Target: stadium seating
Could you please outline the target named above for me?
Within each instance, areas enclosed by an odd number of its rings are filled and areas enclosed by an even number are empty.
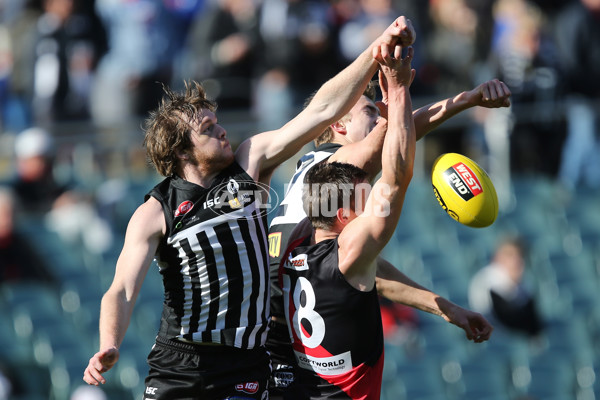
[[[494,225],[483,229],[468,228],[453,221],[438,205],[426,180],[417,178],[411,185],[397,230],[382,255],[414,280],[462,305],[466,305],[466,288],[473,273],[487,262],[497,239],[507,233],[522,233],[531,243],[531,268],[527,270],[527,279],[535,288],[547,329],[536,343],[496,328],[489,342],[478,344],[468,342],[460,329],[431,314],[418,312],[418,325],[404,343],[387,343],[382,392],[382,400],[456,400],[470,398],[481,400],[515,400],[526,395],[545,400],[600,399],[600,290],[600,205],[598,193],[586,193],[567,201],[555,195],[551,181],[517,178],[513,181],[514,201],[512,208],[501,212]],[[0,364],[9,365],[17,390],[14,400],[69,400],[70,393],[81,384],[81,375],[89,358],[97,348],[100,298],[111,282],[123,235],[121,224],[115,231],[115,247],[103,255],[101,266],[85,261],[87,256],[47,230],[42,223],[31,223],[24,227],[41,244],[38,249],[47,261],[57,282],[0,282],[0,340],[12,346],[0,346]],[[110,400],[134,400],[140,398],[147,369],[145,361],[158,327],[162,298],[162,281],[154,264],[144,283],[124,342],[119,366],[107,373],[108,384],[102,387]],[[128,201],[116,213],[122,216],[132,211],[136,202]],[[139,198],[147,187],[131,184],[132,197]]]

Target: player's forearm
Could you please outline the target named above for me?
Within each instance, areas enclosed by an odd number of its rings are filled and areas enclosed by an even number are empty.
[[[114,347],[118,349],[122,342],[126,333],[130,320],[134,304],[134,300],[127,301],[124,297],[119,294],[109,290],[103,297],[101,304],[100,321],[99,327],[100,333],[100,350]]]
[[[467,92],[462,92],[456,96],[426,105],[414,111],[413,115],[416,131],[416,140],[419,140],[430,132],[438,127],[446,121],[461,112],[474,106],[472,102],[469,101]]]
[[[388,110],[388,130],[386,135],[382,152],[382,177],[383,181],[393,186],[403,187],[409,183],[412,177],[415,153],[415,127],[412,114],[412,104],[408,85],[403,85],[394,88],[390,88],[388,95],[390,106]]]
[[[364,91],[367,85],[377,70],[377,64],[372,55],[372,44],[356,60],[335,76],[322,85],[316,93],[308,107],[320,115],[322,115],[321,119],[325,120],[329,123],[335,122],[345,115],[358,100]]]
[[[419,284],[411,279],[386,260],[380,257],[377,260],[376,285],[378,294],[394,302],[413,307],[423,311],[437,315],[441,315],[444,313],[440,305],[440,296]],[[446,304],[442,302],[442,307]]]

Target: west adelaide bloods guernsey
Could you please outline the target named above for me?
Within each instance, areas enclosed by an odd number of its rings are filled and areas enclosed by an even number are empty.
[[[320,146],[314,151],[307,153],[299,159],[296,167],[296,171],[288,184],[284,198],[278,207],[277,214],[271,222],[269,229],[269,247],[271,282],[271,309],[272,315],[282,319],[284,318],[282,303],[281,293],[278,282],[278,272],[282,257],[289,244],[290,235],[298,223],[307,216],[303,209],[302,196],[302,186],[304,182],[304,177],[310,168],[329,157],[342,146],[334,143],[327,143]]]
[[[167,178],[150,191],[146,197],[155,197],[162,205],[166,221],[167,231],[157,250],[156,258],[165,288],[165,297],[159,335],[168,338],[176,338],[198,342],[223,344],[248,349],[265,344],[269,311],[269,298],[267,232],[267,220],[261,200],[261,191],[257,184],[236,162],[216,176],[211,188],[205,188],[176,177]]]
[[[287,322],[297,362],[295,389],[299,398],[321,399],[328,398],[379,399],[381,386],[384,356],[382,323],[376,288],[368,292],[361,292],[349,284],[338,268],[338,239],[331,239],[309,246],[295,248],[281,266],[280,282],[282,288]]]

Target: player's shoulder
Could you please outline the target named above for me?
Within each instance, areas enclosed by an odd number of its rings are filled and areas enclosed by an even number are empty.
[[[166,224],[162,205],[159,200],[153,197],[149,197],[146,201],[137,208],[129,221],[128,230],[133,229],[143,229],[150,235],[159,234],[165,231]]]

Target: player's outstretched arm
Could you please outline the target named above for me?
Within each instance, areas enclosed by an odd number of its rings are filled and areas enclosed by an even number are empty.
[[[415,148],[415,130],[412,115],[412,108],[409,88],[414,76],[414,71],[411,67],[411,62],[414,52],[411,46],[404,58],[401,54],[401,48],[397,45],[392,55],[381,50],[376,56],[389,84],[390,107],[388,117],[388,131],[385,137],[382,153],[382,174],[373,187],[366,201],[363,214],[349,222],[343,229],[338,240],[339,268],[350,284],[367,290],[374,283],[375,275],[374,261],[393,233],[400,215],[407,187],[412,177]]]
[[[464,330],[467,338],[476,342],[481,342],[488,340],[493,330],[492,326],[481,314],[462,308],[439,295],[413,281],[387,261],[380,257],[377,260],[377,267],[376,286],[379,294],[394,302],[403,304],[441,317]]]
[[[164,234],[165,222],[162,207],[156,199],[151,198],[136,210],[128,224],[124,245],[118,260],[113,281],[102,299],[99,324],[100,336],[99,351],[92,356],[84,372],[83,380],[91,385],[104,384],[106,381],[102,374],[111,369],[119,359],[119,349],[128,327],[136,299],[150,265],[154,257],[160,238]]]
[[[373,56],[374,49],[381,47],[382,45],[389,46],[399,42],[406,43],[413,43],[415,35],[414,30],[409,20],[404,17],[399,17],[353,62],[319,89],[307,107],[293,119],[280,129],[256,135],[250,138],[240,145],[236,153],[236,159],[254,179],[268,180],[273,169],[298,152],[301,148],[319,135],[330,124],[338,120],[349,111],[362,94],[369,81],[376,71],[378,65]]]
[[[452,117],[470,108],[478,106],[486,108],[494,108],[509,107],[511,92],[507,85],[498,79],[494,79],[481,84],[469,91],[462,92],[453,97],[429,104],[418,109],[413,112],[418,141],[420,139]]]

